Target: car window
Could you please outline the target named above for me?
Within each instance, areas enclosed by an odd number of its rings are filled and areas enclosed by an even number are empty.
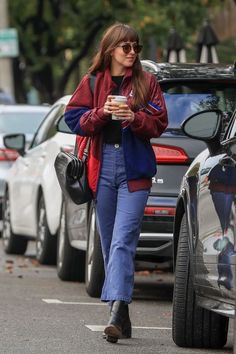
[[[221,82],[211,80],[213,81],[182,82],[184,81],[174,82],[166,82],[161,83],[161,86],[166,104],[168,113],[169,123],[168,128],[180,128],[181,123],[189,116],[199,111],[206,109],[220,109],[227,114],[231,115],[235,108],[236,96],[236,86],[234,82]]]
[[[32,148],[38,145],[55,135],[57,131],[56,127],[56,123],[60,117],[64,114],[65,106],[66,105],[55,105],[50,111],[40,126],[31,144],[30,148]]]
[[[39,111],[14,111],[14,112],[5,110],[7,111],[5,111],[1,112],[0,117],[0,133],[3,134],[12,134],[16,133],[33,134],[36,130],[45,116],[46,115],[46,111],[45,110]]]
[[[73,134],[71,130],[68,126],[65,121],[65,115],[63,114],[60,118],[58,122],[58,131],[61,132],[66,133]]]

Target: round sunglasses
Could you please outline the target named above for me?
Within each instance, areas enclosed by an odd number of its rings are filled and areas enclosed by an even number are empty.
[[[143,46],[136,43],[133,44],[129,43],[124,43],[124,44],[117,46],[122,48],[124,53],[127,54],[128,54],[131,52],[132,48],[133,50],[136,54],[140,53],[143,47]]]

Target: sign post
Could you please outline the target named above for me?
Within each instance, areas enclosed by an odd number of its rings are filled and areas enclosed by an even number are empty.
[[[16,29],[12,28],[9,28],[5,29],[0,29],[0,58],[9,58],[16,57],[20,54],[19,53],[18,37]]]
[[[6,56],[5,57],[6,49],[6,39],[2,39],[2,44],[1,46],[2,50],[2,54],[0,57],[0,88],[3,89],[6,93],[11,94],[14,98],[14,82],[12,64],[12,57]],[[0,30],[4,30],[9,29],[8,3],[8,0],[0,0]],[[9,45],[7,45],[7,51],[9,54]],[[3,42],[5,43],[3,46]]]

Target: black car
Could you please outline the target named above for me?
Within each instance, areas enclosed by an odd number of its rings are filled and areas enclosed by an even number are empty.
[[[181,180],[188,167],[198,153],[206,147],[204,142],[190,139],[184,135],[180,127],[181,123],[190,115],[201,110],[209,108],[220,108],[224,113],[224,122],[228,119],[235,107],[236,79],[233,66],[225,66],[213,64],[209,65],[203,64],[159,64],[147,60],[142,62],[143,68],[156,76],[160,83],[167,107],[169,119],[169,126],[160,138],[152,139],[152,145],[157,159],[157,173],[153,180],[153,184],[145,210],[140,237],[137,249],[136,260],[136,269],[141,269],[153,267],[172,267],[172,250],[173,228],[178,193]],[[99,296],[103,277],[103,265],[99,241],[95,221],[95,210],[93,205],[76,206],[66,200],[62,214],[62,227],[59,233],[58,274],[61,279],[83,279],[86,272],[86,282],[88,293],[93,296]],[[72,251],[74,257],[70,256]]]
[[[236,251],[235,247],[236,227],[236,110],[233,115],[225,133],[222,138],[222,127],[223,113],[217,109],[196,113],[185,121],[183,125],[183,130],[188,137],[204,141],[208,148],[198,155],[184,175],[176,208],[176,213],[174,229],[174,246],[175,280],[173,308],[173,338],[175,343],[181,347],[220,348],[226,344],[228,328],[228,318],[235,315],[235,277]]]

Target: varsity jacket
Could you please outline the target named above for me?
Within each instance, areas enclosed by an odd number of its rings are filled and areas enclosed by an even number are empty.
[[[168,122],[165,104],[160,87],[154,75],[144,72],[145,76],[150,88],[150,95],[147,107],[141,107],[135,113],[134,121],[130,123],[126,121],[122,121],[122,142],[127,180],[128,188],[130,192],[151,188],[151,178],[156,174],[156,159],[150,142],[150,138],[159,137],[166,127]],[[111,95],[113,90],[116,86],[111,77],[110,70],[106,69],[105,71],[97,73],[95,82],[94,93],[91,91],[90,82],[90,75],[86,74],[81,81],[71,98],[66,108],[65,115],[65,122],[73,132],[77,134],[78,155],[81,159],[88,137],[91,137],[90,149],[87,161],[89,186],[95,195],[96,193],[101,166],[103,143],[103,128],[108,122],[110,118],[103,113],[103,108],[108,95]],[[131,106],[132,100],[132,87],[131,83],[132,69],[127,69],[120,88],[120,95],[125,95],[128,99],[128,105]]]

